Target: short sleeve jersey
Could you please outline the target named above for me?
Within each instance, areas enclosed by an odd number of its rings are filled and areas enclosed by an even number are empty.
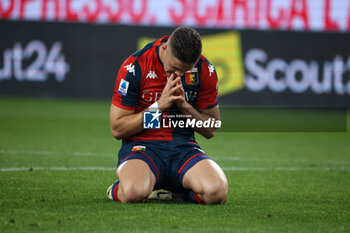
[[[112,100],[112,104],[122,109],[135,111],[135,113],[143,111],[159,99],[167,81],[167,77],[159,56],[159,47],[162,43],[166,42],[169,36],[166,36],[146,45],[143,49],[136,52],[126,59],[120,68],[116,79],[114,93]],[[181,79],[185,92],[186,99],[194,108],[201,109],[207,109],[215,107],[218,103],[217,96],[217,75],[214,67],[202,54],[199,60],[193,69],[186,72]],[[171,127],[162,127],[159,129],[145,129],[141,132],[123,140],[127,141],[174,140],[194,141],[194,130],[190,128]],[[175,103],[168,112],[169,115],[181,114]]]

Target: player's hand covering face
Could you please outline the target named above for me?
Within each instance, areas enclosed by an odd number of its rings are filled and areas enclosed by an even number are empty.
[[[158,101],[158,105],[160,110],[162,111],[166,110],[170,108],[174,102],[180,101],[184,101],[184,92],[183,87],[181,81],[181,76],[177,76],[173,73],[168,77],[167,82],[163,90],[160,98]]]
[[[163,64],[164,69],[168,78],[167,83],[164,89],[158,102],[159,106],[161,110],[169,109],[173,103],[176,103],[179,108],[186,102],[184,89],[181,81],[181,77],[185,74],[185,72],[192,69],[196,63],[192,64],[188,64],[181,61],[173,55],[170,47],[165,43],[160,46],[160,54],[161,60]]]

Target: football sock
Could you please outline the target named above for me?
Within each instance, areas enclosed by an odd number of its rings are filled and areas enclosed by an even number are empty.
[[[120,201],[117,195],[119,184],[119,180],[118,180],[113,184],[112,188],[111,193],[112,191],[112,196],[114,200],[114,201],[119,202],[120,202]]]
[[[187,192],[184,196],[184,201],[187,202],[197,203],[200,204],[205,205],[205,202],[199,197],[197,193],[196,193],[191,190]]]

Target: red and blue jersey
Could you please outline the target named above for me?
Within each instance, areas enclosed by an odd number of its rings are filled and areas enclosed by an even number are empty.
[[[135,111],[135,113],[143,111],[159,99],[164,88],[167,82],[167,76],[159,57],[159,48],[162,42],[166,42],[169,36],[166,36],[146,45],[143,49],[136,52],[126,59],[119,70],[116,80],[112,104],[122,109]],[[186,99],[194,108],[201,109],[207,109],[215,107],[218,103],[217,96],[217,75],[213,65],[201,54],[199,61],[192,70],[186,72],[181,79],[185,92]],[[145,129],[141,132],[126,139],[126,141],[173,140],[194,140],[194,131],[190,128],[175,128],[171,127],[165,128],[161,127],[160,129]],[[181,114],[175,103],[168,112],[169,115]]]

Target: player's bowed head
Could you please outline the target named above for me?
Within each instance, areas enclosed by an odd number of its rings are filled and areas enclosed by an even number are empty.
[[[175,76],[181,76],[187,71],[191,69],[195,66],[199,59],[202,51],[202,44],[201,39],[199,33],[195,29],[187,27],[182,26],[175,29],[170,36],[167,42],[161,44],[160,49],[160,59],[163,63],[164,69],[168,78],[173,73],[175,73]]]
[[[168,83],[175,79],[175,85],[172,86],[173,89],[168,90],[167,86],[164,91],[171,92],[172,96],[176,96],[171,99],[175,101],[183,100],[185,96],[184,90],[182,86],[181,79],[185,72],[192,69],[198,61],[200,57],[202,49],[202,44],[201,39],[199,33],[195,29],[187,27],[182,26],[175,29],[170,36],[168,40],[160,46],[160,54],[159,52],[160,60],[162,61],[165,72],[168,78],[173,79],[168,81]],[[179,96],[183,97],[181,99],[177,98]]]

